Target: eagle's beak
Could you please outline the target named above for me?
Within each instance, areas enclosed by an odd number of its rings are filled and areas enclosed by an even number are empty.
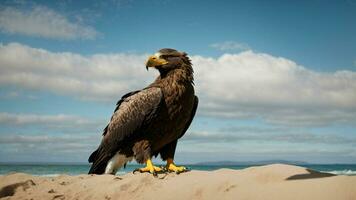
[[[148,70],[149,67],[154,67],[161,66],[169,63],[164,59],[157,57],[159,56],[153,55],[149,57],[146,63],[146,69]]]

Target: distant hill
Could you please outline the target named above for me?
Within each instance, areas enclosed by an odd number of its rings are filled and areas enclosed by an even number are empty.
[[[219,166],[223,165],[227,166],[238,165],[264,165],[277,163],[295,165],[306,165],[311,164],[306,162],[300,161],[295,161],[277,160],[266,160],[264,161],[213,161],[201,162],[194,164],[197,165],[201,165],[216,166],[220,165]]]

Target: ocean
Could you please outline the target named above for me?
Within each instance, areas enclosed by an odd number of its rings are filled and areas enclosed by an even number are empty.
[[[48,177],[57,176],[63,174],[72,175],[87,174],[90,166],[89,164],[0,164],[0,175],[3,175],[16,172],[26,173],[39,176],[50,176]],[[356,164],[310,164],[306,165],[298,165],[300,166],[319,171],[326,172],[338,175],[349,175],[351,176],[356,175]],[[253,166],[259,166],[257,165],[196,165],[183,165],[190,169],[195,170],[205,170],[209,171],[218,169],[222,168],[237,169],[242,169]],[[126,173],[131,173],[135,169],[144,166],[140,165],[130,164],[124,168],[120,169],[116,175],[122,175]]]

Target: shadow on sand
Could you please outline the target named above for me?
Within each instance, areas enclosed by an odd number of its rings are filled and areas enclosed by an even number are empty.
[[[333,174],[320,172],[309,169],[305,169],[310,173],[303,174],[299,174],[288,177],[286,180],[298,180],[305,179],[322,178],[335,176],[337,176]]]
[[[9,185],[6,186],[0,189],[0,198],[11,196],[13,196],[15,194],[15,190],[19,187],[23,187],[21,188],[25,191],[32,186],[37,185],[31,180],[27,180],[27,181],[16,183]]]

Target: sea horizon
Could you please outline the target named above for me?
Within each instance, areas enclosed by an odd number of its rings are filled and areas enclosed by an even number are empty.
[[[91,164],[90,163],[76,162],[6,162],[0,162],[0,175],[4,175],[12,173],[25,173],[37,176],[44,176],[53,177],[61,175],[74,175],[87,174]],[[189,169],[194,170],[198,170],[211,171],[226,168],[230,169],[239,170],[251,167],[272,164],[287,164],[294,165],[307,168],[318,171],[323,172],[329,173],[337,175],[345,175],[356,176],[356,164],[344,163],[327,164],[323,163],[309,163],[275,162],[267,162],[263,163],[259,162],[252,162],[249,164],[246,162],[239,164],[235,164],[234,165],[232,161],[230,165],[223,162],[222,161],[220,165],[218,162],[209,163],[211,162],[202,162],[198,163],[179,164],[185,166]],[[126,167],[119,170],[116,175],[123,175],[127,173],[131,173],[134,169],[139,168],[144,166],[136,163],[128,163]],[[163,166],[163,163],[157,163],[158,166]]]

